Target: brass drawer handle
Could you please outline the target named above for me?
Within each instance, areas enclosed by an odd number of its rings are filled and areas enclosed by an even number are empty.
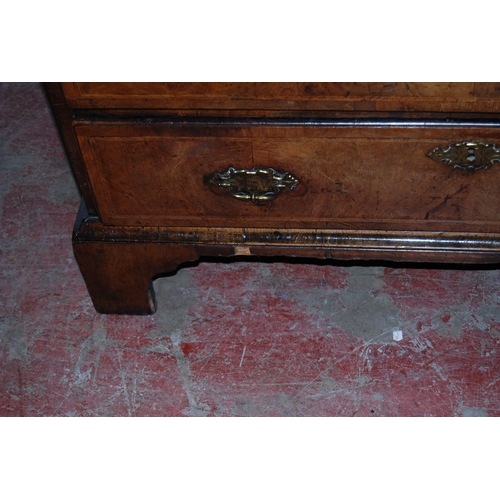
[[[231,166],[225,171],[213,174],[208,181],[209,185],[225,190],[234,198],[239,200],[250,201],[254,203],[265,202],[275,199],[278,194],[287,189],[294,190],[301,181],[289,172],[279,172],[272,168],[238,169]]]
[[[473,172],[480,169],[486,169],[492,166],[494,162],[500,162],[500,150],[497,145],[493,143],[477,142],[451,142],[447,149],[438,146],[427,154],[430,158],[437,162],[446,162],[454,169],[458,168]]]

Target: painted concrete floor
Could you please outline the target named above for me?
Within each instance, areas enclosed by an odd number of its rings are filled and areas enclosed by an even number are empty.
[[[205,261],[181,269],[173,276],[155,281],[159,313],[149,317],[106,316],[95,313],[71,250],[71,231],[80,200],[41,85],[35,84],[0,84],[0,260],[0,416],[500,416],[500,271],[496,269],[465,269],[343,264],[275,261]]]

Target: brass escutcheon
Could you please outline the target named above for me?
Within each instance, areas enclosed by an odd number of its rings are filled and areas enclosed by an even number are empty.
[[[270,201],[276,198],[276,196],[286,189],[294,190],[300,182],[295,176],[288,172],[279,172],[272,168],[238,169],[231,166],[226,171],[213,174],[209,179],[209,184],[225,190],[235,199],[257,203]]]
[[[447,162],[451,167],[455,169],[459,168],[471,172],[481,169],[487,169],[492,166],[494,162],[500,162],[500,150],[496,144],[483,142],[469,141],[471,142],[451,142],[447,149],[438,146],[426,155],[437,162]]]

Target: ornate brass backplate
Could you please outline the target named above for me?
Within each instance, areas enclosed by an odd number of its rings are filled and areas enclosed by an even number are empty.
[[[239,200],[250,201],[257,203],[271,201],[279,194],[286,189],[294,190],[301,181],[289,172],[279,172],[272,168],[241,169],[237,169],[231,166],[224,172],[216,173],[209,178],[209,184],[218,188],[226,190],[230,196]]]
[[[437,162],[446,162],[454,169],[458,168],[473,172],[480,169],[486,169],[492,166],[494,162],[500,162],[500,150],[497,145],[493,143],[475,142],[451,142],[447,149],[438,146],[427,154],[430,158]]]

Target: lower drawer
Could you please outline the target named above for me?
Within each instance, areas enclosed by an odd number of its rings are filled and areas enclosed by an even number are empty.
[[[208,122],[118,123],[76,123],[75,128],[103,225],[291,228],[431,230],[445,231],[500,232],[500,164],[500,127],[475,125],[403,124],[277,123],[212,123]]]

